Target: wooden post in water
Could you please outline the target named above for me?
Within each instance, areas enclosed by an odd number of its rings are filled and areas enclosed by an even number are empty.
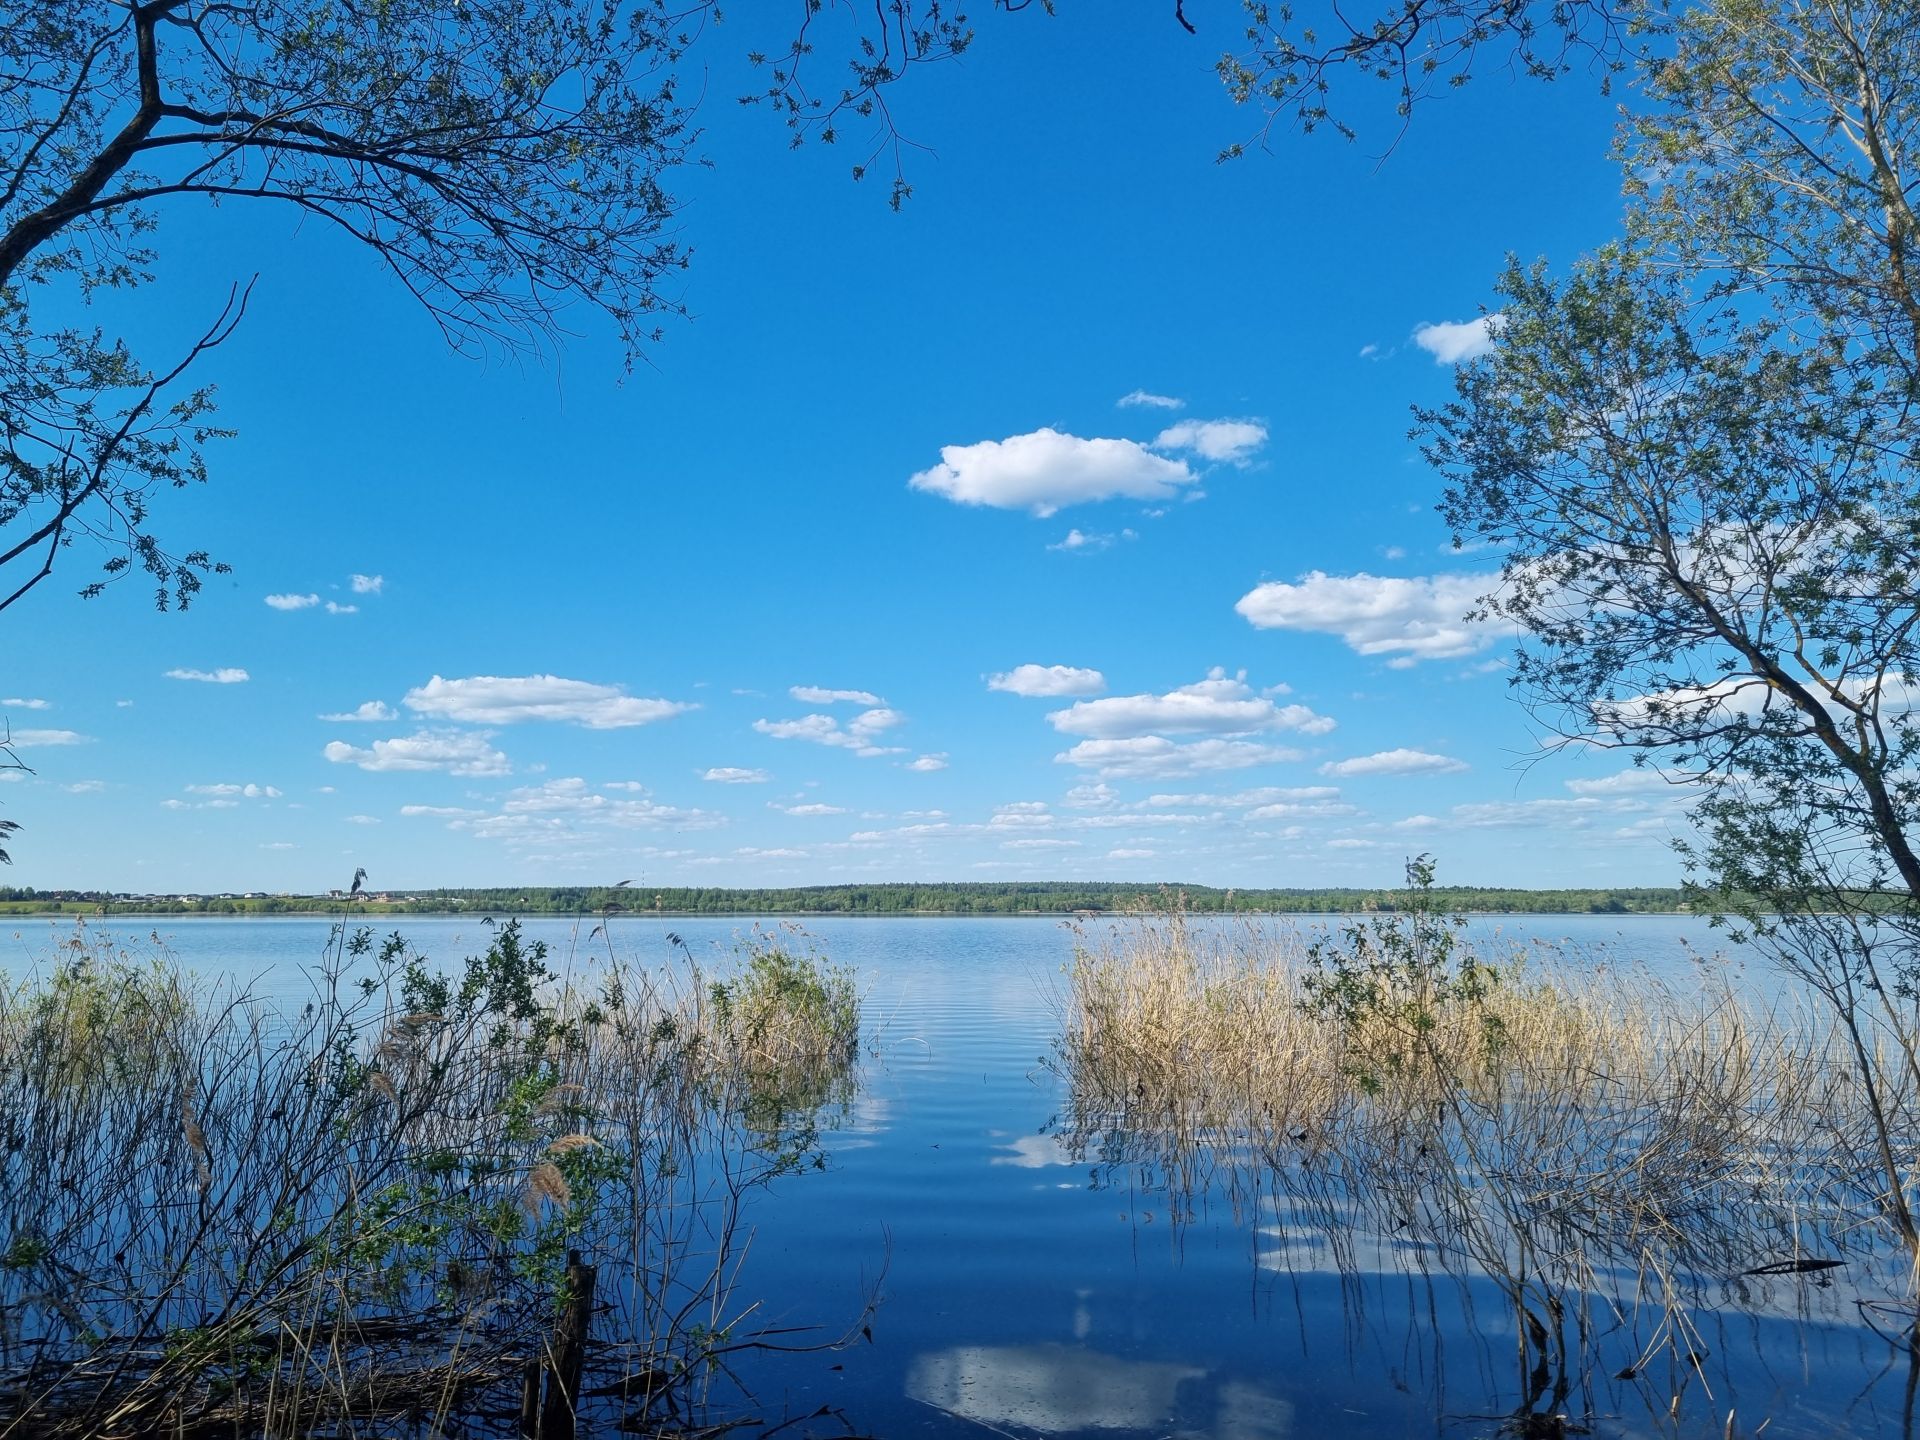
[[[524,1362],[518,1428],[522,1440],[536,1440],[540,1429],[540,1386],[541,1364],[537,1358],[529,1358]]]
[[[584,1264],[579,1250],[568,1251],[567,1277],[569,1304],[560,1317],[552,1347],[539,1440],[574,1440],[576,1433],[577,1405],[584,1366],[584,1353],[590,1325],[596,1273],[594,1267]]]

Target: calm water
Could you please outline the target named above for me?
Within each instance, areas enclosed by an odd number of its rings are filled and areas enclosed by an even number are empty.
[[[1170,1224],[1163,1197],[1129,1167],[1076,1163],[1051,1132],[1063,1086],[1048,1064],[1058,1027],[1053,995],[1077,936],[1058,922],[1034,919],[818,919],[805,926],[820,952],[861,975],[870,1049],[861,1097],[828,1138],[831,1169],[786,1181],[754,1204],[755,1239],[740,1293],[763,1301],[754,1323],[840,1328],[876,1283],[883,1298],[868,1342],[836,1354],[758,1359],[742,1373],[770,1417],[837,1407],[863,1435],[1265,1439],[1289,1436],[1493,1436],[1523,1397],[1512,1317],[1487,1285],[1364,1258],[1392,1252],[1381,1239],[1342,1275],[1308,1241],[1277,1234],[1258,1204],[1212,1197],[1183,1225]],[[1698,1374],[1659,1364],[1632,1380],[1594,1379],[1566,1403],[1607,1436],[1725,1434],[1784,1436],[1902,1434],[1909,1376],[1885,1342],[1855,1322],[1850,1292],[1777,1281],[1760,1316],[1732,1298],[1698,1316]],[[1736,957],[1702,960],[1726,947],[1700,920],[1659,917],[1533,917],[1475,924],[1478,934],[1529,943],[1558,942],[1574,964],[1642,964],[1681,983],[1700,969],[1726,970],[1763,993],[1769,982]],[[295,1001],[326,942],[328,922],[312,919],[115,921],[122,938],[157,929],[190,968],[240,979],[260,994]],[[612,940],[624,953],[665,959],[671,931],[705,957],[730,949],[750,921],[621,919]],[[477,920],[407,919],[399,925],[421,950],[450,962],[487,942]],[[70,926],[27,921],[0,930],[0,967],[17,970],[48,953]],[[534,919],[524,928],[564,958],[588,943],[589,923]],[[824,1420],[783,1433],[833,1434]]]

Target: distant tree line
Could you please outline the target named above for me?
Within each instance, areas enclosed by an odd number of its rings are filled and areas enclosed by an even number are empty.
[[[1230,889],[1200,886],[1054,881],[855,885],[746,889],[711,887],[528,887],[410,890],[379,901],[293,895],[131,897],[98,891],[0,887],[0,909],[15,912],[65,911],[102,914],[306,914],[351,910],[374,914],[591,915],[647,914],[678,915],[776,914],[935,915],[1105,914],[1182,907],[1195,914],[1345,913],[1395,908],[1392,893],[1358,888],[1286,888]],[[1687,893],[1677,888],[1533,889],[1455,886],[1434,889],[1435,902],[1456,913],[1624,914],[1673,912],[1691,908]]]

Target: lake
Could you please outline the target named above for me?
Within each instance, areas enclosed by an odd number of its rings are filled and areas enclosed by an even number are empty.
[[[738,1294],[760,1304],[747,1326],[801,1326],[838,1334],[878,1286],[872,1338],[832,1354],[746,1356],[739,1376],[770,1423],[828,1408],[840,1415],[798,1422],[784,1434],[1272,1439],[1285,1436],[1472,1436],[1529,1433],[1508,1423],[1530,1386],[1516,1361],[1516,1321],[1491,1286],[1397,1250],[1390,1235],[1339,1246],[1279,1226],[1268,1196],[1213,1190],[1171,1202],[1154,1164],[1111,1144],[1078,1153],[1057,1132],[1066,1091],[1054,1060],[1061,972],[1078,943],[1099,942],[1107,921],[1076,930],[1051,919],[809,918],[803,928],[820,954],[857,970],[864,996],[867,1055],[859,1098],[827,1120],[828,1169],[785,1179],[752,1201],[753,1241]],[[1769,1283],[1729,1281],[1693,1316],[1692,1367],[1669,1354],[1622,1380],[1607,1371],[1574,1376],[1564,1406],[1603,1436],[1910,1434],[1911,1382],[1906,1359],[1859,1321],[1851,1290],[1798,1275]],[[1555,950],[1569,966],[1637,965],[1679,984],[1710,972],[1764,997],[1773,981],[1693,917],[1573,917],[1476,919],[1477,938]],[[158,932],[185,966],[296,1004],[328,938],[325,919],[114,920],[120,939]],[[619,918],[610,939],[620,952],[665,961],[675,933],[702,959],[726,954],[752,920]],[[430,956],[450,962],[488,942],[476,918],[406,918],[394,925]],[[50,953],[72,922],[18,921],[6,926],[4,967],[15,972]],[[523,927],[561,962],[609,943],[586,922],[538,918]],[[1645,1341],[1624,1318],[1606,1344],[1626,1356]]]

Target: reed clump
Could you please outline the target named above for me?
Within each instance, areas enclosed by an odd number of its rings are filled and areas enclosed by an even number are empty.
[[[785,988],[752,984],[754,1028],[722,1023],[712,996],[745,981],[713,978],[688,958],[664,971],[613,958],[557,971],[546,949],[506,924],[484,953],[445,973],[396,937],[342,929],[307,1005],[293,1013],[182,975],[165,961],[130,962],[83,938],[45,973],[0,991],[0,1435],[99,1437],[441,1433],[453,1424],[511,1432],[525,1366],[539,1364],[566,1296],[573,1251],[600,1270],[586,1380],[566,1404],[641,1433],[678,1434],[729,1352],[755,1343],[736,1295],[742,1203],[750,1190],[817,1159],[817,1108],[852,1087],[858,1001],[816,961],[747,947],[742,975],[777,970]]]
[[[1693,1355],[1693,1317],[1702,1306],[1766,1301],[1763,1265],[1791,1275],[1810,1256],[1847,1260],[1864,1286],[1888,1280],[1884,1197],[1873,1193],[1866,1120],[1841,1041],[1807,1016],[1758,1010],[1720,985],[1683,993],[1642,974],[1574,973],[1468,945],[1459,922],[1425,903],[1432,870],[1418,861],[1391,909],[1319,936],[1190,922],[1180,911],[1138,918],[1106,945],[1081,949],[1066,979],[1060,1063],[1071,1095],[1062,1130],[1071,1150],[1166,1191],[1175,1216],[1210,1194],[1258,1198],[1261,1223],[1347,1268],[1447,1269],[1498,1288],[1514,1306],[1526,1374],[1564,1376],[1594,1362],[1603,1335],[1622,1374],[1643,1371],[1652,1352]]]

